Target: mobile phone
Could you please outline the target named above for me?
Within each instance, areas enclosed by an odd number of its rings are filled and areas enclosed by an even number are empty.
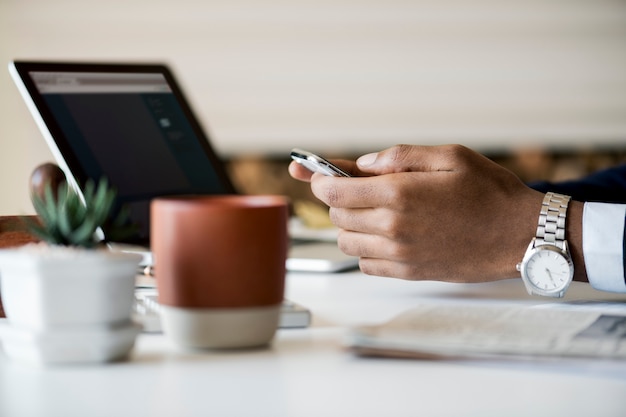
[[[352,176],[327,160],[315,154],[298,148],[291,149],[291,158],[312,172],[317,172],[328,176],[345,177],[350,177]]]

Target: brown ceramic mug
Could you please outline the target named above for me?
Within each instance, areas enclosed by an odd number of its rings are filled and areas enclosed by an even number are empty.
[[[235,348],[265,345],[272,340],[279,322],[285,282],[285,265],[288,247],[288,200],[280,196],[181,196],[157,198],[151,202],[151,241],[164,333],[179,345],[201,348]]]

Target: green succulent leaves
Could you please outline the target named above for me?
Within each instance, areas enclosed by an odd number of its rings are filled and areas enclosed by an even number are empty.
[[[110,187],[106,179],[102,178],[97,185],[91,179],[85,184],[83,196],[84,201],[64,183],[60,184],[57,190],[53,190],[51,184],[46,184],[43,195],[31,194],[31,200],[40,222],[29,222],[29,230],[35,236],[53,245],[74,246],[89,248],[95,247],[102,242],[96,233],[98,229],[102,230],[107,240],[118,240],[135,232],[135,227],[129,224],[127,210],[120,210],[114,218],[113,213],[115,206],[116,191]]]

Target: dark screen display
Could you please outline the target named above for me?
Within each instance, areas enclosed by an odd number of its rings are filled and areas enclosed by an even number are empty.
[[[190,118],[162,75],[155,83],[155,74],[149,74],[150,80],[141,79],[141,74],[130,74],[127,80],[122,73],[111,78],[106,74],[42,72],[32,72],[31,76],[40,93],[48,115],[54,121],[54,139],[78,182],[88,178],[97,180],[104,176],[118,191],[118,206],[125,205],[130,209],[132,219],[139,227],[139,234],[132,239],[133,243],[147,243],[149,239],[149,206],[151,199],[158,196],[188,194],[222,194],[234,192],[224,173],[220,161],[213,155],[206,138]]]

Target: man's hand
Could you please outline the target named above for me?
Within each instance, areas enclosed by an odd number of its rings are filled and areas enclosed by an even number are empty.
[[[314,195],[329,206],[331,219],[340,229],[338,245],[347,254],[360,257],[360,269],[367,274],[418,280],[442,280],[454,282],[479,282],[519,276],[515,268],[535,232],[543,195],[525,186],[514,174],[483,156],[460,145],[430,147],[399,145],[378,153],[361,156],[356,162],[332,161],[358,177],[338,178],[308,173],[296,164],[291,163],[290,172],[294,178],[310,182]]]

